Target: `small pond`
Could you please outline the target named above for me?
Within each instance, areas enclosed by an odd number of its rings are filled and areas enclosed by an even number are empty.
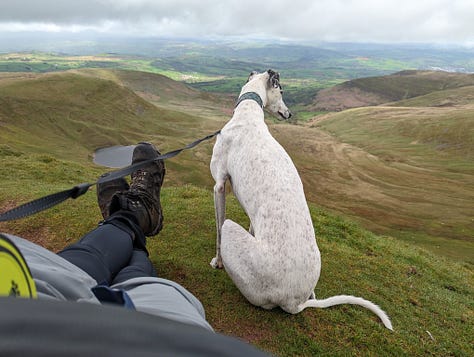
[[[132,156],[135,145],[128,146],[115,146],[103,148],[96,150],[93,157],[93,161],[95,164],[112,168],[119,168],[127,166],[131,164],[132,160]]]

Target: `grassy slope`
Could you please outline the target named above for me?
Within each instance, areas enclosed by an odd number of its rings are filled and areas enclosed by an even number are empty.
[[[323,310],[309,309],[294,317],[278,309],[267,311],[255,307],[246,302],[224,271],[212,270],[208,264],[214,253],[214,227],[212,191],[193,186],[169,187],[166,181],[162,199],[165,215],[165,226],[159,236],[149,241],[151,256],[160,276],[177,281],[185,286],[204,303],[208,319],[217,331],[239,337],[277,355],[286,356],[297,355],[308,356],[318,354],[335,356],[340,355],[447,355],[468,356],[474,352],[470,343],[474,318],[472,301],[474,275],[470,268],[440,258],[391,238],[376,236],[348,221],[332,215],[311,205],[311,211],[323,259],[322,275],[316,290],[317,296],[321,298],[341,293],[359,295],[379,303],[389,314],[395,327],[394,333],[386,330],[370,312],[359,307],[345,306]],[[21,235],[52,249],[59,249],[94,227],[100,216],[93,191],[75,201],[70,201],[34,217],[0,226],[0,230]],[[8,194],[2,193],[0,200],[2,207],[17,193],[24,194],[24,187],[28,187],[28,194],[35,197],[70,185],[70,181],[84,181],[96,176],[93,168],[54,159],[46,163],[42,155],[12,156],[2,156],[1,174],[14,175],[15,183],[7,182],[10,187]],[[246,226],[248,221],[234,198],[230,196],[227,210],[229,217]],[[28,175],[22,174],[28,164]]]
[[[331,88],[325,89],[318,93],[314,100],[312,107],[318,110],[322,109],[327,110],[341,110],[349,108],[360,107],[371,105],[376,105],[393,101],[398,101],[421,96],[434,92],[474,85],[474,75],[470,75],[454,73],[427,71],[404,71],[387,76],[380,76],[356,79],[342,83]]]
[[[327,116],[313,124],[328,132],[339,141],[350,144],[372,155],[373,159],[366,157],[364,162],[360,161],[358,174],[368,184],[377,186],[380,195],[373,197],[362,197],[361,201],[368,200],[372,203],[348,207],[350,212],[363,212],[362,217],[373,222],[382,221],[381,225],[389,228],[390,234],[438,248],[451,250],[454,257],[466,257],[468,261],[474,261],[474,227],[473,223],[474,179],[474,122],[472,118],[474,114],[474,107],[470,105],[449,107],[379,107],[354,109]],[[425,234],[433,237],[456,238],[456,241],[441,239],[437,242]],[[389,207],[393,213],[387,216],[385,211]]]
[[[326,131],[338,142],[348,144],[371,155],[362,158],[352,153],[346,159],[355,162],[359,170],[356,175],[369,185],[372,193],[379,191],[372,197],[362,194],[357,205],[353,199],[342,211],[361,217],[372,230],[387,232],[410,241],[414,241],[433,250],[449,252],[449,256],[474,261],[474,226],[472,222],[474,193],[472,183],[474,179],[474,128],[472,99],[474,98],[473,76],[449,73],[408,71],[395,75],[354,80],[351,86],[394,99],[399,98],[408,88],[411,92],[405,96],[429,93],[404,100],[388,103],[383,106],[359,108],[319,117],[314,120],[312,126]],[[344,180],[353,179],[354,174],[347,172]],[[448,238],[458,238],[454,242]],[[388,231],[380,226],[389,227]],[[351,191],[346,188],[342,192]],[[387,207],[391,213],[387,215]]]
[[[312,206],[311,210],[323,258],[322,276],[316,292],[319,298],[341,293],[360,295],[379,303],[392,318],[396,332],[388,333],[371,313],[360,308],[347,306],[325,310],[308,310],[296,316],[290,316],[279,310],[269,312],[253,307],[246,302],[224,272],[210,269],[208,263],[214,252],[214,215],[207,167],[211,145],[203,144],[198,151],[182,155],[168,162],[168,174],[163,193],[163,205],[165,212],[165,227],[159,239],[149,241],[152,258],[162,276],[181,282],[202,300],[207,310],[209,320],[218,331],[238,336],[280,355],[313,355],[317,353],[329,355],[425,355],[471,355],[473,351],[469,340],[473,333],[473,274],[471,266],[453,263],[391,238],[376,236],[351,223]],[[150,107],[133,93],[111,82],[71,75],[37,77],[23,86],[14,81],[0,87],[0,97],[4,104],[0,106],[1,143],[0,152],[0,173],[3,178],[0,190],[0,207],[4,208],[79,183],[93,180],[104,170],[89,163],[90,149],[100,144],[133,142],[145,138],[174,149],[196,125],[194,117]],[[0,230],[22,235],[51,249],[59,249],[94,227],[100,216],[93,192],[25,220],[0,225]],[[233,198],[229,198],[228,215],[245,226],[249,223]],[[203,165],[204,177],[181,177],[190,171],[199,171],[199,165]],[[185,181],[203,184],[207,189],[179,185]],[[94,136],[81,134],[76,126],[79,121],[80,127],[94,132]],[[87,121],[79,119],[92,111]],[[32,124],[25,119],[34,117],[36,121]],[[201,158],[201,162],[192,161],[193,157]],[[49,90],[38,91],[38,85]],[[137,105],[146,109],[137,111]]]
[[[365,91],[374,93],[389,97],[393,100],[400,100],[420,96],[436,91],[461,87],[474,84],[474,75],[470,75],[435,71],[403,71],[392,75],[380,77],[370,77],[357,79],[341,84],[350,88],[355,87]]]
[[[183,83],[172,80],[162,75],[143,72],[129,71],[113,71],[119,83],[131,89],[148,101],[160,107],[181,111],[209,119],[216,120],[222,120],[222,118],[231,115],[232,104],[234,100],[233,96],[217,95],[204,92],[194,89]],[[206,120],[201,124],[205,125],[212,120]]]
[[[10,148],[22,152],[37,152],[55,155],[60,158],[83,162],[89,162],[95,149],[106,146],[134,144],[143,140],[152,141],[164,152],[181,147],[199,137],[219,128],[222,124],[213,122],[204,122],[201,118],[168,109],[158,108],[134,94],[132,91],[113,82],[80,75],[63,73],[32,76],[0,81],[0,144],[6,151]],[[203,156],[208,157],[211,149],[207,147],[200,147],[194,151],[183,154],[184,165],[177,163],[171,163],[174,172],[173,179],[175,183],[195,181],[203,184],[210,182],[210,176],[207,170],[208,164],[203,161]]]
[[[474,86],[463,86],[463,87],[431,92],[431,93],[408,99],[402,100],[392,103],[386,104],[392,106],[413,107],[449,107],[470,104],[474,102]]]

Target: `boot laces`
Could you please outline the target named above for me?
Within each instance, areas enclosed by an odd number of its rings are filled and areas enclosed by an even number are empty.
[[[134,176],[132,182],[133,189],[139,191],[144,191],[146,192],[148,190],[150,173],[146,171],[142,170],[137,170],[134,174]]]

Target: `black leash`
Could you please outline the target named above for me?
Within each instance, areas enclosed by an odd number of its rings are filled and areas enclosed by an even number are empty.
[[[185,150],[193,148],[202,142],[210,139],[219,134],[220,130],[215,132],[191,143],[182,148],[168,152],[155,158],[132,165],[123,168],[112,172],[107,175],[101,176],[95,183],[84,183],[77,185],[70,189],[39,198],[9,210],[0,215],[0,222],[8,221],[23,218],[47,209],[56,205],[70,198],[75,199],[88,191],[91,186],[115,180],[121,177],[124,177],[140,169],[145,167],[152,162],[158,160],[165,160],[173,157]]]

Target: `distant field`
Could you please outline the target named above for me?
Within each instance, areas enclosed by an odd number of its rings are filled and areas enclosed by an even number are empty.
[[[239,90],[249,73],[254,70],[261,71],[272,68],[282,73],[282,77],[287,80],[287,99],[290,104],[308,104],[319,90],[350,79],[375,75],[392,73],[405,68],[411,68],[411,64],[405,61],[380,58],[379,55],[369,58],[345,54],[340,52],[304,46],[287,46],[283,45],[269,46],[264,45],[234,46],[186,45],[161,44],[162,48],[157,49],[157,55],[152,55],[146,52],[142,55],[138,52],[134,55],[117,54],[89,55],[78,55],[56,54],[40,52],[0,54],[0,72],[28,72],[37,73],[54,72],[74,69],[95,68],[124,69],[162,74],[175,80],[186,82],[201,90],[222,93],[234,93]]]
[[[152,73],[159,73],[179,81],[201,81],[217,78],[214,76],[209,76],[194,72],[190,73],[177,71],[171,68],[160,68],[153,64],[153,59],[144,57],[134,56],[105,55],[83,56],[60,55],[41,53],[11,53],[9,54],[0,54],[0,72],[28,72],[37,73],[56,72],[68,70],[91,68],[102,69],[106,68],[127,69],[137,71],[142,71]]]

